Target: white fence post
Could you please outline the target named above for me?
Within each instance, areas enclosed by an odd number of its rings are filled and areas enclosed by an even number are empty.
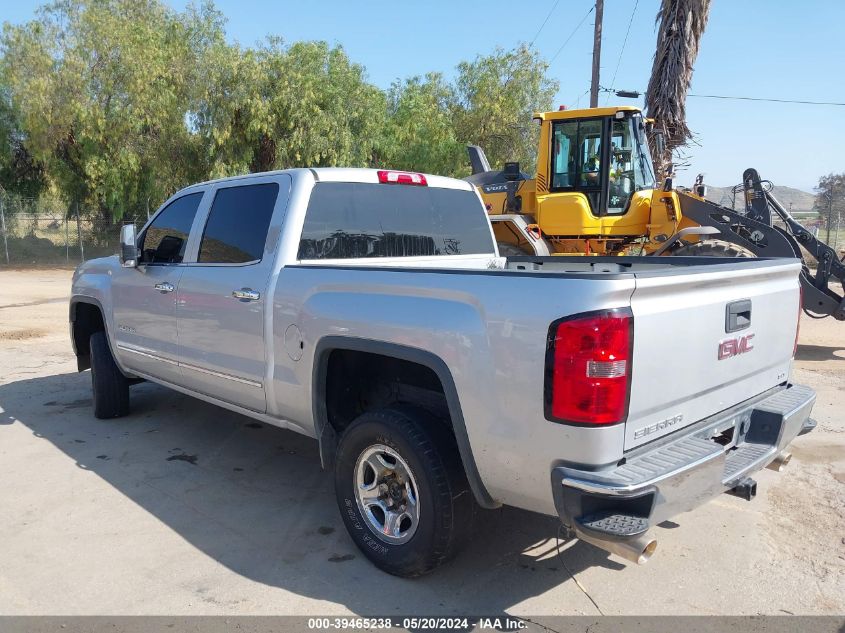
[[[84,247],[82,239],[81,225],[80,223],[79,204],[77,200],[76,205],[76,210],[77,230],[79,243],[81,262],[85,262],[84,253]]]

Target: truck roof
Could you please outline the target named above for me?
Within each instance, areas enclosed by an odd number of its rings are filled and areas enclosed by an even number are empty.
[[[378,171],[405,171],[399,170],[363,168],[329,167],[320,167],[318,168],[296,168],[246,174],[215,179],[193,184],[180,190],[185,191],[195,188],[232,181],[242,181],[276,175],[310,173],[316,182],[328,182],[379,183]],[[424,174],[428,186],[433,187],[473,191],[472,185],[466,181],[432,174]]]

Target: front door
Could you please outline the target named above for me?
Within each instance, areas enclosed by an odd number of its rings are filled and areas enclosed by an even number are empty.
[[[177,323],[179,357],[184,384],[191,389],[258,412],[266,412],[264,323],[266,309],[273,301],[267,295],[281,219],[287,202],[290,178],[285,175],[249,180],[247,184],[223,183],[214,190],[212,203],[205,221],[196,261],[186,265],[178,288]],[[270,231],[271,223],[277,230]]]
[[[182,196],[168,203],[138,237],[140,254],[138,268],[120,268],[115,272],[111,283],[114,300],[114,336],[120,361],[127,369],[175,383],[180,383],[176,322],[176,305],[177,291],[184,268],[183,263],[190,231],[204,193],[200,192]]]

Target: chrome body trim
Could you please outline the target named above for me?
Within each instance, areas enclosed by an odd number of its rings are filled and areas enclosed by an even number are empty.
[[[263,384],[260,382],[208,369],[191,364],[180,362],[143,350],[122,344],[117,345],[119,350],[139,355],[144,357],[163,362],[209,375],[233,381],[242,384],[257,388],[262,388]]]

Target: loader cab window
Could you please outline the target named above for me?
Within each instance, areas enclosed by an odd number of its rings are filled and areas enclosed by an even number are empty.
[[[573,190],[585,192],[594,210],[598,208],[602,179],[602,119],[587,119],[557,122],[553,124],[552,171],[551,191]]]
[[[601,140],[602,131],[601,120],[565,121],[554,124],[553,173],[553,188],[600,186],[601,164]]]

